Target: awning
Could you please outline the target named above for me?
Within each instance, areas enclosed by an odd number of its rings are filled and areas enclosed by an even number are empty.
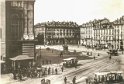
[[[69,58],[63,59],[64,61],[68,61],[74,59],[76,59],[76,57],[71,57]]]
[[[106,75],[110,73],[111,72],[98,72],[94,74],[98,76],[101,75]]]
[[[34,59],[34,57],[30,57],[27,55],[19,55],[17,56],[9,59],[14,61],[19,60],[27,60]]]
[[[120,74],[124,72],[122,71],[110,71],[110,73],[120,73]]]

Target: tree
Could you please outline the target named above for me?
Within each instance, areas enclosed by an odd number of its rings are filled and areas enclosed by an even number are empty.
[[[39,33],[37,36],[38,44],[42,44],[43,46],[44,42],[44,35]]]
[[[123,55],[123,41],[121,40],[120,44],[120,48],[122,52]]]

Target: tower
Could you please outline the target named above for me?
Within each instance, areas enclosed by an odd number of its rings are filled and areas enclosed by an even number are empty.
[[[28,54],[30,56],[34,56],[35,45],[34,44],[34,27],[33,29],[34,23],[34,4],[35,0],[5,0],[5,5],[6,21],[5,25],[6,23],[6,61],[8,65],[10,63],[9,58],[11,58],[21,54]],[[30,53],[31,52],[33,53]]]

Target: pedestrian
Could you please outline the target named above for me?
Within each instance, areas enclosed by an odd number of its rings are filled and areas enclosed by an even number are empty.
[[[78,65],[74,64],[75,69],[78,67],[76,66]]]
[[[76,76],[75,76],[72,81],[74,83],[72,84],[76,84]]]
[[[48,75],[50,75],[50,66],[48,69]]]
[[[88,57],[89,56],[89,52],[87,52]]]
[[[51,65],[51,60],[49,61],[50,63]]]
[[[43,79],[41,79],[41,84],[45,84],[45,78]]]
[[[52,74],[54,74],[54,68],[52,68]]]
[[[60,58],[63,57],[63,52],[60,52]]]
[[[90,55],[92,56],[92,51]]]
[[[19,78],[21,82],[22,79],[22,74],[19,74]]]
[[[63,65],[61,68],[61,69],[63,73],[64,68]]]
[[[47,74],[48,70],[46,66],[45,71],[46,76],[48,73]]]
[[[94,55],[94,59],[95,61],[95,57]]]
[[[46,64],[48,64],[48,60],[46,60]]]
[[[44,77],[46,74],[44,69],[43,74]]]
[[[65,76],[64,81],[65,84],[67,83],[67,78]]]
[[[42,69],[40,69],[39,74],[39,79],[42,75]]]
[[[86,84],[88,84],[88,78],[86,78]]]
[[[44,64],[44,59],[42,62],[43,66]]]
[[[79,45],[78,43],[78,47],[79,49]]]
[[[99,56],[100,56],[99,52],[98,55]]]
[[[22,80],[22,72],[23,71],[19,70],[19,79]]]
[[[75,66],[77,69],[77,66],[78,60],[75,60]]]
[[[57,75],[57,73],[58,71],[56,67],[55,71]]]
[[[111,54],[109,57],[109,60],[111,60]]]
[[[13,79],[17,80],[15,79],[17,79],[16,76],[16,70],[13,70]]]

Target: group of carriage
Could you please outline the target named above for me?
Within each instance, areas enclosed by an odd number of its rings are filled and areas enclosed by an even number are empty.
[[[90,77],[86,79],[86,84],[124,84],[123,77],[123,71],[111,71],[109,72],[100,72],[94,73],[94,76],[92,78]]]

